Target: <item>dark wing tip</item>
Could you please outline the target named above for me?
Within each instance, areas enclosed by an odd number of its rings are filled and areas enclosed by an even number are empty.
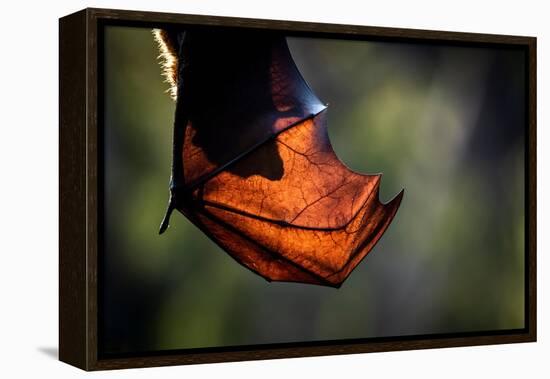
[[[164,219],[160,226],[158,234],[161,235],[165,232],[169,225]]]
[[[161,223],[159,230],[159,235],[163,234],[169,226],[170,217],[175,207],[174,206],[172,200],[170,200],[170,202],[168,206],[164,217]]]
[[[385,203],[382,204],[384,205],[392,205],[396,207],[399,207],[400,204],[404,195],[405,189],[403,188],[398,194],[394,196],[394,198],[390,200]]]

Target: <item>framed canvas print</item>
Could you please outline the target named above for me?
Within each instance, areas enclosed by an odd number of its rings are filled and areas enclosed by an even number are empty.
[[[60,19],[60,360],[88,371],[92,370],[536,341],[536,161],[536,38],[525,37],[216,17],[99,9],[86,9]]]

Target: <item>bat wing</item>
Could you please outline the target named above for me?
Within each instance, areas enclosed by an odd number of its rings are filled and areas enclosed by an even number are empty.
[[[180,39],[180,60],[174,146],[174,158],[169,213],[175,207],[240,263],[269,280],[302,282],[338,287],[378,241],[392,220],[399,206],[403,191],[387,204],[380,203],[378,196],[380,175],[364,175],[353,172],[340,162],[330,144],[326,126],[326,108],[309,88],[293,62],[284,37],[236,32],[222,35],[210,32],[194,32]],[[220,63],[222,58],[232,56],[229,62]]]

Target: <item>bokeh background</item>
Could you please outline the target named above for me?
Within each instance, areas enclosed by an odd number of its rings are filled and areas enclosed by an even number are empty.
[[[321,100],[328,103],[329,134],[336,153],[351,168],[362,173],[384,173],[381,184],[381,200],[388,200],[405,187],[405,197],[393,222],[381,240],[339,289],[288,283],[269,283],[236,263],[178,212],[172,216],[170,230],[159,237],[158,228],[167,204],[174,106],[159,71],[158,51],[150,29],[107,26],[104,35],[104,152],[105,156],[104,239],[101,280],[100,339],[102,354],[133,353],[189,348],[513,329],[524,327],[524,209],[525,57],[522,51],[509,48],[449,46],[302,38],[288,38],[290,50],[303,76]]]

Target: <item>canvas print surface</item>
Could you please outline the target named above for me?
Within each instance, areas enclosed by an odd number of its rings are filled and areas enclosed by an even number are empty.
[[[525,213],[526,51],[506,46],[472,46],[343,39],[243,29],[185,27],[153,28],[107,25],[102,29],[101,57],[103,186],[99,289],[99,350],[105,356],[258,345],[515,330],[525,327]]]

